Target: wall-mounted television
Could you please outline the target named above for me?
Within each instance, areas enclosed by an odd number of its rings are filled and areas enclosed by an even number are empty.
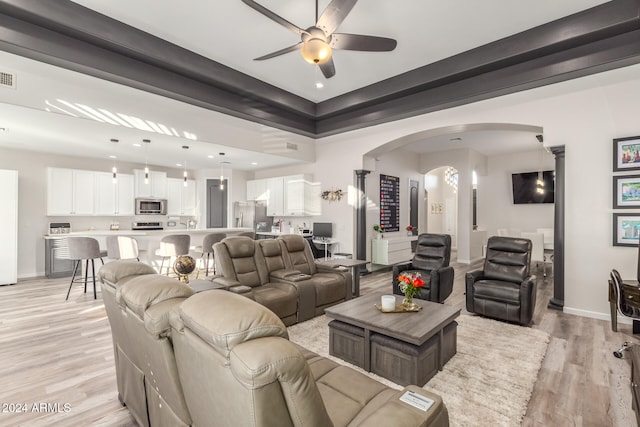
[[[313,235],[314,237],[325,238],[331,238],[332,236],[332,223],[328,223],[314,222],[313,225]]]
[[[553,170],[537,172],[512,173],[512,184],[513,204],[519,204],[554,203],[554,196],[555,188],[554,184],[555,178],[555,173]]]

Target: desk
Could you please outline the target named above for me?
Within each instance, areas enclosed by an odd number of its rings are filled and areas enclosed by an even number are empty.
[[[352,277],[353,297],[360,297],[360,267],[370,262],[365,260],[349,259],[333,259],[320,262],[318,264],[326,265],[331,266],[338,266],[347,267],[352,269]]]
[[[324,251],[325,255],[324,259],[327,260],[328,256],[328,246],[336,244],[338,244],[338,241],[331,239],[319,239],[315,238],[311,241],[315,244],[319,244],[324,245]]]

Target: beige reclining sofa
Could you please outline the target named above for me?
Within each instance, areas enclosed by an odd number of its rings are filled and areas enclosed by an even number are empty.
[[[274,313],[254,301],[224,290],[213,290],[194,295],[183,302],[171,317],[172,334],[179,375],[194,425],[213,425],[221,427],[251,426],[272,427],[314,426],[322,427],[361,426],[448,426],[448,413],[440,397],[415,386],[409,386],[400,391],[392,389],[352,369],[308,351],[290,342],[285,325]],[[433,403],[426,411],[399,400],[406,393],[417,399],[430,399]]]
[[[224,239],[213,246],[218,271],[222,275],[212,279],[214,283],[225,287],[230,291],[250,298],[272,310],[287,326],[323,314],[325,308],[351,298],[351,276],[346,270],[333,267],[317,268],[307,243],[301,236],[289,235],[287,239],[253,240],[246,237],[233,236]]]
[[[102,267],[99,273],[101,282],[102,295],[112,333],[119,402],[127,406],[140,426],[157,426],[176,427],[193,425],[178,376],[173,346],[169,337],[169,313],[195,292],[190,287],[174,279],[158,275],[152,267],[134,260],[122,260],[111,262]]]
[[[196,294],[185,284],[158,274],[150,267],[134,261],[114,261],[101,268],[102,294],[112,331],[119,396],[141,426],[326,426],[448,426],[448,413],[440,397],[411,385],[400,391],[394,390],[350,368],[336,363],[289,342],[286,327],[276,314],[250,299],[222,290],[207,291]],[[401,401],[400,397],[409,391],[415,393],[418,399],[431,399],[433,403],[425,412]]]

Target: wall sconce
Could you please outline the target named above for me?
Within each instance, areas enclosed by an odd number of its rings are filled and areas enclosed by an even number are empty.
[[[321,193],[321,197],[323,200],[327,200],[331,202],[336,201],[340,201],[344,194],[342,190],[338,189],[339,190],[334,190],[324,191]]]

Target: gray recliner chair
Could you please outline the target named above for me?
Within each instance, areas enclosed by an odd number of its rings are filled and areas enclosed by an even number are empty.
[[[523,325],[530,324],[533,316],[536,300],[536,277],[530,274],[531,251],[532,245],[529,239],[493,236],[488,239],[486,256],[483,269],[471,271],[466,274],[466,308],[470,312]]]
[[[451,254],[451,236],[443,234],[419,234],[414,257],[411,261],[393,264],[393,294],[402,295],[399,285],[398,276],[402,274],[412,274],[419,273],[425,284],[414,297],[417,298],[441,303],[452,293],[454,277],[454,269],[449,265]]]

